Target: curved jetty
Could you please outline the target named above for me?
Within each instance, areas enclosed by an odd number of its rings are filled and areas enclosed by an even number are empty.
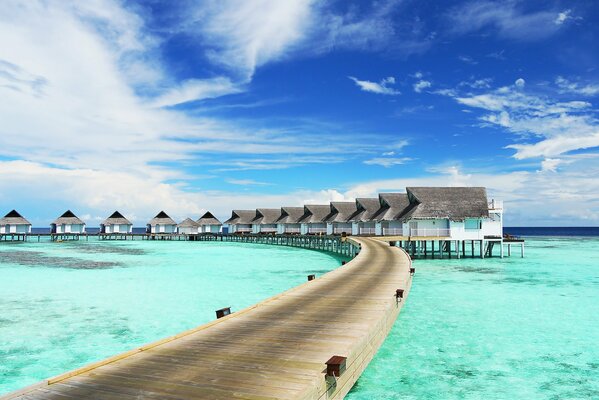
[[[42,382],[4,397],[14,399],[242,399],[341,399],[346,395],[381,345],[396,319],[403,304],[401,296],[406,297],[411,286],[410,259],[404,251],[383,241],[367,238],[349,239],[362,247],[359,254],[344,266],[246,309],[228,315],[200,327]]]

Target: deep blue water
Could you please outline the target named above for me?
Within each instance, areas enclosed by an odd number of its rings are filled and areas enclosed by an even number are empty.
[[[599,236],[599,227],[504,227],[504,233],[512,235],[525,237],[530,236],[551,236],[566,237],[587,236],[585,237],[594,236]]]

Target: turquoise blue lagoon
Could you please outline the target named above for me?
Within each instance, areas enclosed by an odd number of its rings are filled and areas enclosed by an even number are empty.
[[[323,274],[340,265],[341,258],[327,253],[287,247],[232,243],[131,241],[125,242],[90,242],[9,244],[0,242],[0,395],[89,363],[180,332],[215,319],[215,310],[230,306],[234,312],[306,281],[307,274]]]
[[[599,238],[549,238],[527,238],[526,258],[445,260],[415,260],[416,271],[410,296],[388,339],[346,399],[582,399],[599,398]],[[319,252],[283,247],[227,243],[151,242],[91,242],[0,245],[0,394],[215,319],[213,311],[226,305],[238,310],[305,281],[307,273],[323,274],[339,265],[338,257]]]
[[[513,257],[504,259],[418,260],[413,262],[417,270],[408,300],[385,343],[346,399],[350,400],[407,399],[599,399],[599,238],[539,238],[527,238],[525,258]]]

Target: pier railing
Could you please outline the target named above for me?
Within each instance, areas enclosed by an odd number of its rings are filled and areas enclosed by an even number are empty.
[[[397,236],[402,236],[403,234],[403,229],[401,228],[383,228],[383,235],[388,236],[392,236],[390,235]]]
[[[443,228],[423,229],[418,228],[414,229],[410,229],[410,236],[415,237],[450,237],[450,229]]]

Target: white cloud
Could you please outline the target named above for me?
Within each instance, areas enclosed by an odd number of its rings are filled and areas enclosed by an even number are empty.
[[[283,2],[276,0],[260,0],[249,2],[241,2],[233,0],[223,0],[215,2],[203,3],[194,7],[192,18],[197,25],[199,32],[205,39],[205,44],[213,48],[208,54],[212,61],[225,66],[238,73],[241,80],[246,81],[251,79],[256,68],[269,62],[283,58],[292,47],[299,44],[305,38],[314,20],[314,0],[291,0]]]
[[[301,205],[307,202],[314,203],[326,203],[332,200],[346,200],[345,196],[335,190],[324,190],[320,191],[300,190],[282,194],[264,194],[249,192],[224,192],[208,191],[188,192],[183,184],[164,183],[161,177],[139,177],[129,173],[118,173],[87,169],[69,169],[49,167],[42,164],[23,161],[0,161],[0,204],[14,204],[14,208],[31,200],[31,187],[35,188],[36,202],[49,204],[47,212],[52,212],[57,215],[68,208],[81,215],[105,216],[117,209],[124,213],[137,226],[142,226],[160,210],[164,210],[177,220],[182,220],[188,216],[196,218],[208,209],[223,219],[235,208],[279,207],[283,205]],[[27,216],[35,226],[49,226],[50,220]]]
[[[558,76],[555,80],[556,85],[560,88],[560,93],[570,93],[577,94],[585,96],[595,96],[599,94],[599,84],[592,84],[582,85],[576,82],[572,81],[560,76]]]
[[[460,82],[458,85],[460,87],[469,87],[475,89],[477,89],[490,88],[493,81],[493,79],[491,78],[484,78],[478,79],[472,78],[469,80]]]
[[[150,106],[155,107],[161,107],[177,105],[187,102],[211,98],[220,97],[225,95],[243,92],[241,86],[232,82],[229,78],[223,77],[217,77],[212,79],[193,79],[185,81],[177,86],[170,89],[156,98],[150,101]]]
[[[571,9],[570,11],[569,9],[562,12],[558,13],[557,17],[555,18],[554,23],[557,25],[561,25],[567,20],[571,18]]]
[[[387,168],[398,165],[405,164],[413,159],[406,157],[396,158],[398,157],[377,157],[365,161],[362,163],[369,165],[378,165]]]
[[[247,186],[261,186],[272,185],[271,183],[261,182],[250,179],[227,179],[226,182],[234,185]]]
[[[474,60],[472,57],[464,55],[461,55],[457,57],[459,60],[467,64],[473,65],[477,65],[478,63],[478,61]]]
[[[589,160],[579,159],[583,164],[567,164],[557,180],[555,172],[549,171],[530,172],[526,171],[483,173],[465,173],[460,167],[444,166],[434,175],[363,182],[352,185],[343,193],[346,198],[371,197],[382,191],[394,191],[403,192],[407,186],[487,186],[489,198],[504,200],[506,226],[527,226],[584,225],[595,226],[599,221],[599,200],[596,195],[599,191],[599,180],[594,178],[599,172],[596,163],[585,163]]]
[[[432,86],[431,81],[421,80],[417,82],[413,85],[414,92],[421,93],[424,89],[429,88]]]
[[[579,100],[567,101],[558,101],[543,97],[525,94],[520,86],[518,91],[513,87],[502,87],[486,93],[476,95],[472,94],[464,96],[452,95],[459,103],[470,107],[482,109],[491,112],[482,116],[481,120],[489,124],[498,126],[518,135],[522,141],[529,143],[520,143],[506,146],[516,150],[515,158],[520,159],[540,157],[548,159],[577,150],[583,150],[599,146],[599,121],[595,118],[591,103]]]
[[[364,91],[378,94],[389,95],[398,95],[402,93],[388,86],[395,83],[395,77],[388,77],[383,79],[378,83],[370,81],[364,80],[360,80],[354,77],[350,76],[348,78],[355,82],[355,84],[359,87]]]
[[[515,86],[521,88],[525,86],[525,80],[521,78],[518,78],[515,82]]]
[[[559,31],[560,25],[554,22],[559,18],[559,13],[549,10],[530,12],[525,12],[517,1],[503,2],[500,7],[495,1],[479,0],[464,3],[452,9],[448,14],[450,29],[455,33],[462,34],[487,29],[491,29],[497,32],[502,37],[527,41],[543,39]]]
[[[564,160],[555,158],[547,158],[541,162],[541,172],[549,171],[551,172],[555,172],[557,171],[557,167],[564,162]]]

